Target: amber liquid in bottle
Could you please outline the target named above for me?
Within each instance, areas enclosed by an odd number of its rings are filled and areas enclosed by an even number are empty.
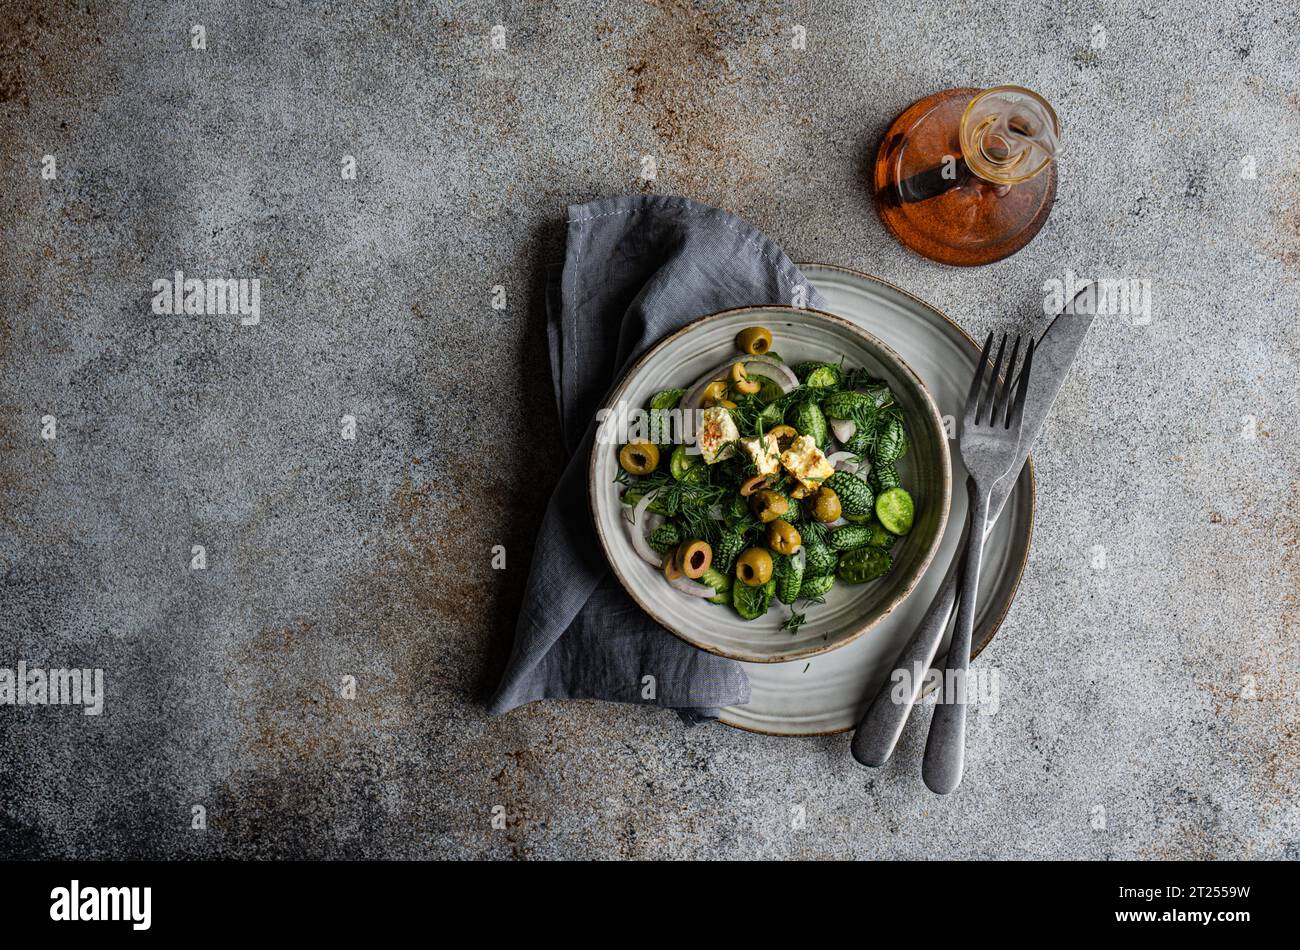
[[[969,88],[945,90],[914,103],[894,120],[881,142],[874,168],[874,193],[882,221],[899,242],[925,257],[950,265],[973,266],[1000,260],[1021,249],[1034,237],[1047,219],[1055,194],[1058,125],[1054,111],[1040,96],[1019,87],[1005,86],[984,90]]]

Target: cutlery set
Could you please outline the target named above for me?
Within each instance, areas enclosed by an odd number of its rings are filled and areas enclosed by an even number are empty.
[[[922,765],[922,777],[931,791],[947,795],[959,786],[963,772],[967,696],[964,686],[969,664],[984,542],[1003,508],[1093,318],[1103,308],[1092,303],[1105,287],[1085,285],[1037,342],[1030,339],[1018,374],[1014,372],[1022,340],[1017,336],[1004,368],[1008,335],[1003,335],[990,371],[989,362],[995,335],[988,336],[972,382],[958,439],[961,458],[968,471],[969,518],[942,583],[922,621],[893,662],[894,674],[887,678],[857,726],[850,746],[853,755],[863,766],[880,767],[890,758],[925,681],[913,673],[930,669],[956,607],[956,618],[939,699],[936,703]],[[901,698],[895,690],[900,681],[911,686]]]

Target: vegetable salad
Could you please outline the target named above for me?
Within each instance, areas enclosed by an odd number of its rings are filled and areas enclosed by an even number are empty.
[[[775,599],[792,608],[782,628],[796,631],[806,620],[793,606],[818,604],[836,583],[862,584],[883,576],[892,568],[891,547],[913,527],[914,499],[901,485],[895,464],[909,448],[903,416],[887,384],[862,370],[818,361],[789,366],[771,349],[772,333],[764,327],[749,327],[736,336],[736,357],[702,377],[689,390],[664,389],[647,405],[652,421],[680,409],[680,419],[699,420],[686,445],[670,442],[668,425],[652,430],[654,441],[629,442],[619,449],[622,502],[630,511],[632,542],[641,556],[661,570],[666,582],[680,592],[733,608],[746,621],[764,616]]]

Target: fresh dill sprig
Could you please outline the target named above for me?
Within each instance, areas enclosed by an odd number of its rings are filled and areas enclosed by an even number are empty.
[[[734,397],[735,407],[728,410],[732,420],[742,434],[749,432],[758,413],[761,409],[761,405],[754,396],[741,394]]]
[[[677,479],[667,472],[655,472],[636,481],[636,489],[644,493],[657,492],[654,504],[668,516],[686,516],[687,512],[699,511],[707,515],[708,509],[722,500],[727,492],[727,487],[706,482],[691,482]]]

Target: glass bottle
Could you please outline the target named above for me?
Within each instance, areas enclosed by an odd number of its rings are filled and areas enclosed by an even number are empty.
[[[986,89],[965,88],[942,91],[914,103],[894,120],[881,142],[874,168],[874,189],[879,213],[886,227],[901,243],[922,255],[943,263],[962,266],[985,264],[1004,258],[1024,247],[1046,222],[1055,194],[1059,124],[1054,110],[1041,96],[1023,87],[1005,85]]]

